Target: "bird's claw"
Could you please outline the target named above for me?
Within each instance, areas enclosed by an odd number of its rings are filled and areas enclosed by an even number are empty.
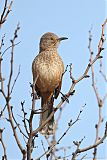
[[[68,104],[69,102],[68,96],[63,94],[61,98],[62,100],[67,102]]]

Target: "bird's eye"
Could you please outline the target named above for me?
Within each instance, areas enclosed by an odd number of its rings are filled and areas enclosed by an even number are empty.
[[[53,40],[52,36],[51,39],[52,40]]]

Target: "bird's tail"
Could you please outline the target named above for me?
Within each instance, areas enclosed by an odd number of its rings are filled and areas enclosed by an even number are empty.
[[[40,127],[44,122],[44,120],[45,122],[50,115],[53,110],[53,105],[54,99],[52,94],[50,95],[46,95],[42,96],[41,104],[42,112],[40,116]],[[54,133],[54,115],[47,124],[41,129],[40,133],[46,135],[50,135]]]

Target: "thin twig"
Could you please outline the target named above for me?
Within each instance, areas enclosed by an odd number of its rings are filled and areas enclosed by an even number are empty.
[[[3,78],[2,71],[2,60],[3,62],[2,54],[1,50],[3,45],[4,45],[4,42],[5,34],[2,38],[0,46],[0,80],[1,86],[0,87],[0,91],[4,97],[5,98],[6,98],[6,94],[5,96],[3,85],[4,87],[4,80],[6,79]]]
[[[0,47],[0,51],[4,45],[4,42],[5,34],[4,34],[1,40]],[[0,53],[1,54],[1,51]],[[1,57],[2,57],[3,56],[1,56]]]
[[[11,88],[10,95],[11,95],[15,85],[20,73],[20,65],[18,71],[18,72],[16,77]]]
[[[4,8],[3,9],[0,19],[0,29],[2,25],[6,20],[11,10],[13,1],[10,2],[9,6],[7,6],[7,4],[8,0],[5,0]]]
[[[36,96],[37,95],[35,89],[35,85],[37,81],[38,77],[38,74],[35,80],[31,86],[32,90],[32,109],[30,114],[29,123],[29,136],[27,144],[27,160],[31,160],[31,154],[33,150],[34,146],[33,148],[34,141],[33,137],[34,137],[36,136],[32,134],[33,132],[33,125],[32,127],[34,112],[35,108],[35,104]],[[33,141],[33,145],[32,143]]]
[[[14,56],[14,42],[18,36],[17,35],[18,30],[20,29],[19,25],[18,23],[16,30],[15,30],[13,39],[11,40],[12,46],[11,54],[10,67],[10,71],[8,83],[7,88],[8,86],[8,102],[10,99],[10,91],[11,93],[10,87],[13,73],[13,64],[14,58],[13,60]]]
[[[7,156],[6,149],[3,139],[2,135],[4,130],[5,129],[0,129],[0,141],[3,148],[4,154],[2,157],[5,159],[3,160],[7,160]]]
[[[98,142],[94,144],[82,149],[79,149],[78,152],[79,153],[87,151],[96,147],[100,144],[104,143],[103,142],[107,137],[107,123],[106,121],[105,131],[103,136],[100,140],[96,141]]]
[[[27,114],[24,109],[24,105],[25,101],[23,101],[22,103],[21,101],[22,110],[24,117],[21,118],[23,118],[22,122],[24,123],[24,127],[27,134],[28,136],[29,134],[27,126],[26,121],[28,122],[28,118],[27,120],[26,117]],[[20,115],[19,114],[19,116],[20,116]]]
[[[16,131],[15,126],[13,120],[11,109],[10,100],[11,86],[10,87],[11,83],[13,74],[13,67],[14,53],[14,47],[15,41],[18,36],[17,33],[20,28],[18,23],[16,30],[15,30],[13,39],[11,40],[12,46],[11,54],[10,65],[10,70],[8,82],[7,89],[7,94],[6,99],[5,97],[8,112],[9,120],[10,123],[14,134],[14,137],[20,150],[23,155],[23,157],[26,157],[26,151],[23,147]]]
[[[95,66],[91,65],[91,69],[92,79],[92,86],[95,93],[99,109],[99,113],[98,122],[95,126],[96,130],[96,135],[95,142],[96,144],[99,139],[99,134],[100,126],[103,121],[102,114],[102,110],[105,98],[107,97],[105,96],[102,101],[101,97],[100,99],[100,95],[96,86],[95,80],[94,67]],[[88,48],[90,53],[90,64],[93,60],[93,52],[91,46],[92,40],[91,29],[89,32],[89,44]],[[103,27],[102,29],[102,33],[103,35],[101,35],[101,39],[102,38],[99,45],[98,46],[98,47],[102,47],[104,43],[104,34]],[[94,155],[93,160],[96,159],[97,153],[97,148],[94,148],[93,157]],[[98,48],[98,50],[102,50],[100,49]]]
[[[28,139],[28,138],[25,134],[20,127],[20,124],[18,124],[14,116],[13,111],[11,106],[11,111],[13,119],[16,124],[16,125],[18,128],[20,132],[20,134],[21,132],[23,136]]]
[[[80,120],[80,116],[83,111],[83,109],[81,110],[80,111],[75,121],[70,120],[69,124],[68,122],[68,127],[67,128],[60,138],[59,138],[57,142],[53,143],[54,144],[50,146],[48,150],[43,153],[39,158],[38,158],[34,160],[39,160],[41,158],[45,155],[50,154],[54,147],[58,144],[59,144],[59,143],[62,139],[68,132],[73,125],[78,121]]]
[[[84,148],[80,149],[79,148],[82,141],[79,141],[79,144],[78,142],[74,144],[78,147],[77,148],[76,151],[71,155],[73,155],[71,159],[73,160],[77,160],[75,159],[78,155],[79,154],[83,152],[85,152],[91,149],[95,148],[99,145],[102,144],[105,139],[106,139],[107,135],[107,123],[106,121],[105,131],[103,137],[95,143],[94,144]]]
[[[0,112],[0,119],[2,117],[4,112],[6,108],[6,104]]]
[[[2,54],[1,57],[3,57],[6,52],[11,48],[12,48],[12,45],[11,45],[5,49]],[[14,44],[14,46],[15,46],[21,43],[21,41],[19,42]]]

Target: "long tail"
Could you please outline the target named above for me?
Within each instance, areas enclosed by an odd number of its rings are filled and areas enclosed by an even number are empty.
[[[46,120],[50,115],[53,110],[53,105],[54,99],[52,94],[48,95],[47,94],[43,96],[42,95],[41,104],[42,112],[40,116],[40,127],[41,125],[44,121],[46,121]],[[53,134],[54,130],[54,115],[49,122],[44,126],[40,132],[40,133],[45,135],[49,135]]]

